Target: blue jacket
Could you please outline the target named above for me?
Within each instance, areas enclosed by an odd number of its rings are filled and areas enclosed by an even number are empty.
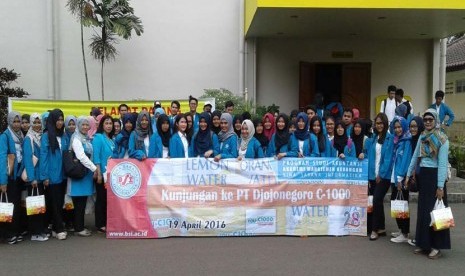
[[[393,164],[394,175],[394,179],[393,186],[396,186],[397,182],[402,182],[406,176],[412,157],[413,151],[412,153],[411,139],[405,139],[398,142],[397,146],[393,145],[394,155],[395,153]],[[393,143],[394,138],[391,142]],[[392,178],[391,181],[392,183]]]
[[[93,152],[92,161],[96,166],[100,165],[101,174],[106,172],[108,160],[112,156],[114,151],[115,145],[113,140],[107,138],[105,134],[99,133],[94,135],[92,142]]]
[[[23,143],[23,160],[24,168],[25,168],[29,183],[33,181],[39,181],[40,177],[40,147],[35,142],[31,142],[31,138],[28,136],[26,136]],[[38,163],[34,167],[33,160],[33,154],[37,159],[38,157]]]
[[[386,179],[390,180],[392,171],[393,149],[393,141],[392,143],[393,136],[387,132],[385,140],[382,146],[379,171],[379,175],[382,179]],[[368,147],[368,174],[369,180],[375,180],[376,178],[375,172],[376,152],[376,147],[378,136],[376,135],[368,141],[370,142],[366,142],[366,146]]]
[[[345,157],[356,157],[356,149],[354,144],[351,140],[349,137],[347,145],[344,148],[344,153]],[[336,149],[332,144],[332,141],[331,143],[331,150],[330,152],[331,156],[329,157],[338,157],[338,153]],[[334,143],[334,140],[333,141]]]
[[[213,152],[212,157],[213,157],[219,154],[220,150],[220,145],[218,137],[212,130],[211,132],[212,146],[213,147],[209,149],[214,151]],[[191,157],[195,157],[200,156],[195,152],[194,147],[194,142],[198,132],[193,135],[189,148],[189,152],[190,152],[189,156]]]
[[[268,146],[267,153],[268,157],[273,157],[277,155],[279,153],[287,153],[286,157],[298,157],[298,145],[297,140],[292,133],[290,137],[287,145],[283,145],[279,150],[279,152],[276,152],[275,139],[276,134],[273,134]]]
[[[117,135],[115,139],[115,148],[113,153],[113,157],[121,159],[125,157],[126,153],[127,151],[128,153],[129,143],[128,144],[127,148],[124,146],[122,144],[123,135],[121,133]]]
[[[144,148],[136,148],[136,133],[137,132],[133,131],[130,136],[128,145],[129,145],[128,153],[130,158],[134,158],[139,160],[140,161],[145,157],[147,157],[146,152],[145,146],[142,147]]]
[[[4,150],[6,150],[5,156],[6,156],[5,162],[5,166],[4,167],[6,172],[7,164],[7,155],[10,154],[15,154],[16,157],[14,163],[13,175],[8,177],[9,180],[15,180],[20,176],[22,172],[24,167],[24,163],[18,164],[17,151],[16,153],[15,143],[11,135],[10,130],[6,129],[3,134],[5,137],[5,144],[7,145]]]
[[[317,137],[312,133],[311,133],[308,139],[304,140],[303,149],[303,155],[306,157],[320,157],[320,155]],[[311,152],[310,150],[311,147]]]
[[[220,144],[220,150],[219,154],[221,154],[221,159],[236,158],[238,157],[238,139],[237,135],[233,135]]]
[[[87,173],[82,179],[76,179],[68,178],[67,185],[68,185],[67,190],[67,194],[71,196],[89,196],[93,194],[94,190],[93,172],[89,169]],[[101,134],[95,134],[93,139],[92,144],[98,139],[97,136],[104,136]],[[93,159],[95,159],[96,154],[94,145],[92,146],[93,150]],[[86,154],[90,153],[83,144],[84,152],[85,150]],[[96,166],[97,165],[94,160],[93,162]]]
[[[198,131],[199,127],[199,119],[200,113],[197,113],[197,111],[193,117],[193,125],[194,133],[196,133]]]
[[[5,168],[1,174],[0,172],[0,186],[7,185],[7,183],[8,183],[6,170],[7,166],[7,148],[8,150],[6,136],[2,133],[0,133],[0,168]]]
[[[265,157],[260,142],[254,137],[252,137],[247,146],[247,148],[244,158],[249,158],[253,159],[257,158],[261,158]],[[241,142],[241,139],[239,139],[239,146]]]
[[[41,138],[40,159],[40,179],[41,181],[49,179],[49,185],[61,184],[65,178],[63,167],[62,154],[63,151],[68,150],[69,146],[67,139],[64,134],[61,138],[59,137],[56,138],[61,139],[61,149],[56,149],[54,153],[51,151],[49,143],[48,133],[44,133]]]
[[[455,118],[455,116],[452,110],[445,103],[441,103],[439,112],[438,116],[439,115],[440,122],[441,124],[444,122],[446,114],[449,117],[446,123],[445,124],[449,126],[451,126]],[[436,103],[434,103],[429,107],[431,108],[435,110],[436,110]]]
[[[150,142],[149,149],[148,158],[162,158],[163,156],[163,146],[161,138],[158,133],[159,132],[154,132],[150,138]]]
[[[184,146],[182,142],[181,138],[178,132],[177,132],[175,133],[174,133],[169,142],[169,156],[172,158],[185,158],[185,155]],[[189,148],[188,151],[188,155],[190,158],[189,152]]]

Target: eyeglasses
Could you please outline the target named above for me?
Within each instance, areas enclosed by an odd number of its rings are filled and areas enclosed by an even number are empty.
[[[428,122],[429,123],[434,121],[434,119],[432,118],[424,118],[423,120],[424,122]]]

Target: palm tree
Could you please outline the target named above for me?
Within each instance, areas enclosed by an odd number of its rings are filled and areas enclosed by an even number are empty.
[[[87,69],[85,54],[84,46],[83,27],[83,21],[84,7],[86,6],[87,2],[88,1],[80,0],[68,0],[67,5],[67,6],[69,10],[73,15],[77,16],[80,22],[80,30],[81,42],[81,46],[83,61],[85,77],[87,92],[89,102],[91,99],[91,97],[89,85]]]
[[[94,58],[100,60],[101,64],[101,77],[102,99],[104,101],[104,83],[103,72],[105,62],[114,60],[117,54],[115,46],[118,42],[118,36],[126,40],[130,40],[133,30],[139,37],[143,32],[143,27],[140,18],[134,15],[134,10],[129,4],[129,0],[90,0],[85,2],[83,24],[86,26],[91,26],[100,31],[92,36],[90,45],[91,51]]]

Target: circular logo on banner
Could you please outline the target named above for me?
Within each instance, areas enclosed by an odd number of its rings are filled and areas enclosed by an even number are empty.
[[[122,162],[115,166],[112,170],[110,174],[110,185],[112,189],[116,196],[123,199],[129,199],[137,193],[141,186],[141,173],[138,167],[132,163],[128,162]]]

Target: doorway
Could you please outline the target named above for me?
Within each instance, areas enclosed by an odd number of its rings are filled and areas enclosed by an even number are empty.
[[[314,103],[315,98],[315,94],[320,93],[324,96],[324,104],[326,105],[333,101],[341,102],[344,107],[356,108],[360,109],[360,118],[369,118],[370,114],[371,82],[371,64],[367,63],[318,63],[300,62],[299,104],[299,108],[302,110],[309,104]]]

